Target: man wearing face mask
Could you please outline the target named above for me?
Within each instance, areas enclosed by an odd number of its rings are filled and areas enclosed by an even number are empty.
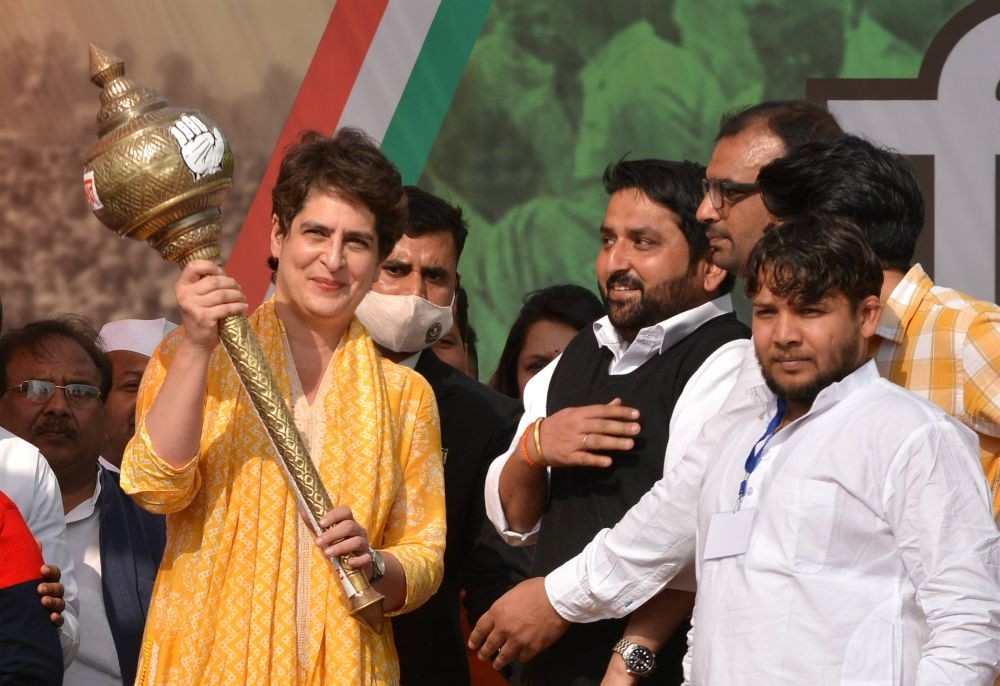
[[[521,410],[520,404],[500,394],[441,361],[430,348],[453,327],[452,306],[458,286],[458,262],[468,231],[461,209],[414,186],[405,187],[409,209],[408,228],[383,263],[377,279],[355,313],[386,358],[417,370],[431,385],[438,403],[444,457],[447,527],[444,580],[438,592],[416,611],[393,619],[393,630],[400,663],[402,684],[452,684],[466,686],[471,683],[460,622],[460,589],[466,589],[466,603],[472,623],[493,601],[526,575],[527,560],[519,552],[502,545],[490,545],[485,535],[497,536],[486,523],[482,492],[486,471],[492,458],[510,444]],[[484,567],[493,571],[484,575]]]

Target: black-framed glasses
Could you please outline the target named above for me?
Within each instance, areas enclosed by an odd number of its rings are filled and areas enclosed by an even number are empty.
[[[717,211],[722,209],[727,203],[731,205],[735,204],[755,193],[759,192],[760,188],[758,183],[744,183],[702,178],[702,185],[704,193],[708,196],[713,207]]]
[[[91,385],[79,383],[72,383],[64,385],[58,385],[51,381],[35,380],[26,380],[9,388],[5,392],[17,391],[30,402],[37,403],[49,402],[57,389],[62,389],[68,402],[80,406],[88,406],[101,399],[101,393],[99,389]]]

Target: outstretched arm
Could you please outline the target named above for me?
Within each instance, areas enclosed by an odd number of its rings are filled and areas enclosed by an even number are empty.
[[[492,661],[495,668],[500,669],[514,659],[528,660],[557,640],[573,622],[587,622],[627,615],[647,601],[669,581],[691,568],[694,559],[696,526],[695,504],[700,489],[703,466],[692,454],[684,459],[649,491],[613,529],[602,530],[580,554],[543,578],[532,578],[520,584],[498,600],[480,620],[470,636],[469,647],[478,652],[480,659]]]
[[[582,552],[543,578],[527,580],[498,601],[480,621],[470,638],[470,647],[499,668],[511,659],[541,651],[563,634],[570,623],[584,623],[631,614],[670,582],[675,590],[694,591],[693,576],[697,527],[696,508],[705,471],[743,407],[756,402],[747,389],[756,386],[761,372],[745,341],[726,345],[727,374],[738,378],[723,389],[720,409],[706,422],[695,440],[678,449],[676,458],[665,459],[665,474],[613,528],[601,530]],[[499,647],[502,656],[491,653]]]

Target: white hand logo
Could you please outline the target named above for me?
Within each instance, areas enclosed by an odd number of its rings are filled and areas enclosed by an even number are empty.
[[[170,132],[178,142],[184,162],[193,174],[196,181],[221,169],[225,146],[221,133],[216,126],[210,132],[205,123],[195,116],[183,113],[170,129]]]

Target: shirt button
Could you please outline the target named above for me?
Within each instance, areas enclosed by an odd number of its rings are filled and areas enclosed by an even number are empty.
[[[748,495],[752,495],[754,490],[753,487],[748,487],[746,493]]]

